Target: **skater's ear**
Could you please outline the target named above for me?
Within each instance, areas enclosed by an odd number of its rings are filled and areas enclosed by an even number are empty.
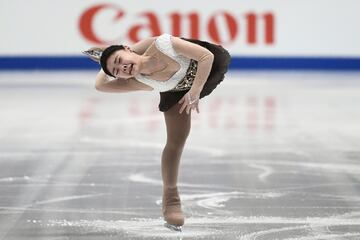
[[[81,52],[89,57],[89,58],[98,63],[100,63],[100,58],[102,54],[102,53],[106,47],[91,47],[91,48],[85,51],[83,51]]]

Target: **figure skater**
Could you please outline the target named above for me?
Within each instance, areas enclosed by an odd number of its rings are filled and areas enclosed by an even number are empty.
[[[210,94],[223,79],[231,59],[229,53],[222,46],[203,41],[176,37],[168,34],[163,34],[157,37],[153,37],[140,41],[131,47],[120,45],[113,45],[106,48],[92,48],[84,53],[94,60],[100,63],[101,69],[96,77],[95,88],[100,91],[109,92],[150,91],[155,90],[160,92],[159,110],[164,113],[167,133],[167,141],[162,153],[161,166],[163,184],[162,211],[165,222],[165,226],[173,230],[180,231],[184,223],[184,217],[181,207],[181,202],[177,186],[178,172],[180,160],[186,140],[189,134],[191,125],[191,111],[196,110],[199,114],[199,100]]]

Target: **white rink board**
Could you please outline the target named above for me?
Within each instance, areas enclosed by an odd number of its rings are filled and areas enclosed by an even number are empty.
[[[307,0],[291,0],[287,1],[275,0],[262,1],[258,0],[253,1],[243,0],[234,1],[226,0],[220,2],[204,3],[204,1],[190,1],[186,0],[177,2],[160,0],[138,1],[82,1],[78,0],[70,1],[53,1],[43,0],[29,1],[14,0],[0,2],[0,25],[1,33],[0,56],[13,55],[17,56],[30,55],[79,55],[80,51],[94,45],[101,45],[83,34],[84,30],[105,45],[117,42],[132,44],[134,40],[134,36],[139,39],[150,36],[158,32],[179,33],[185,37],[192,37],[191,32],[200,38],[214,42],[218,36],[221,44],[230,50],[234,55],[259,56],[309,56],[342,57],[360,57],[360,30],[358,26],[360,22],[360,1],[354,0],[319,0],[315,1]],[[80,20],[89,9],[93,9],[102,4],[109,4],[100,8],[90,17],[91,23],[88,27],[80,27]],[[253,26],[247,15],[255,13],[256,18]],[[270,14],[273,19],[266,22],[264,18],[264,14]],[[265,39],[266,34],[272,35],[272,40],[267,43]],[[193,27],[190,26],[189,14],[193,14]],[[264,30],[266,24],[273,25],[268,32]],[[182,17],[178,23],[175,19],[175,13]],[[153,21],[152,28],[147,27],[151,17]],[[248,41],[251,36],[257,40]],[[134,31],[132,39],[129,32]],[[139,31],[134,30],[139,26]]]

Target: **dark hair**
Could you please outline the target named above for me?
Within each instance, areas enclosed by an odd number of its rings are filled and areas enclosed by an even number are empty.
[[[111,73],[107,68],[107,61],[110,56],[116,51],[125,49],[126,48],[122,45],[112,45],[108,47],[102,52],[100,59],[100,63],[101,67],[106,74],[111,76],[114,77]]]

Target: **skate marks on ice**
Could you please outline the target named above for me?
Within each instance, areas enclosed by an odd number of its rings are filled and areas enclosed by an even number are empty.
[[[186,219],[186,223],[181,233],[175,233],[164,227],[162,219],[155,219],[135,218],[127,221],[121,220],[113,220],[109,221],[99,220],[80,220],[76,221],[58,220],[51,220],[43,222],[34,220],[29,222],[35,224],[39,224],[43,227],[60,228],[70,232],[81,234],[93,234],[125,236],[129,239],[229,239],[248,240],[275,239],[290,240],[299,239],[303,240],[312,239],[338,239],[344,237],[347,239],[359,239],[360,233],[359,229],[360,225],[360,211],[340,216],[295,218],[255,216],[247,217],[200,217],[202,218],[191,217]],[[262,230],[255,230],[250,233],[246,233],[253,228]]]
[[[299,239],[359,239],[360,219],[360,198],[357,193],[359,184],[355,177],[360,173],[360,166],[351,163],[299,161],[280,159],[266,160],[250,158],[251,160],[235,160],[230,157],[224,160],[210,159],[209,165],[217,169],[219,164],[226,164],[234,169],[240,169],[238,181],[242,181],[252,175],[251,180],[255,187],[248,186],[246,182],[242,182],[242,188],[228,185],[222,180],[218,186],[209,178],[209,184],[194,184],[196,180],[190,179],[180,185],[182,189],[181,196],[186,217],[185,225],[182,233],[175,233],[164,227],[160,212],[161,201],[158,194],[151,193],[146,195],[144,202],[155,201],[158,207],[152,207],[150,217],[143,218],[137,216],[147,216],[138,209],[127,209],[134,214],[117,213],[110,211],[102,212],[101,207],[91,210],[70,208],[66,209],[56,208],[56,212],[60,214],[68,212],[97,214],[73,219],[62,217],[27,218],[27,225],[33,229],[37,226],[51,232],[61,231],[74,234],[94,236],[124,236],[124,239],[245,239],[284,239],[288,240]],[[87,198],[96,198],[105,199],[112,198],[111,194],[102,194],[98,190],[110,188],[108,184],[94,183],[101,188],[90,194],[77,194],[54,198],[46,198],[34,202],[34,206],[24,208],[20,211],[44,213],[52,211],[45,205],[65,202],[72,202],[78,199]],[[152,186],[160,186],[162,181],[148,172],[135,172],[124,176],[123,180],[134,183],[147,189]],[[1,178],[2,184],[17,183],[42,183],[48,181],[48,176],[42,178],[29,175],[21,177],[7,177]],[[220,169],[219,177],[225,177],[227,173]],[[116,216],[111,218],[104,218],[104,213]],[[204,168],[203,172],[213,172],[212,168]],[[34,209],[35,205],[45,206],[39,210]],[[288,181],[279,183],[279,177]],[[310,179],[310,182],[302,182],[302,179]],[[341,175],[346,173],[345,177]]]
[[[289,193],[246,193],[233,191],[235,192],[218,192],[198,194],[181,194],[184,205],[184,211],[187,217],[182,233],[174,233],[164,227],[162,218],[131,218],[127,220],[77,220],[73,221],[67,220],[49,220],[44,222],[30,221],[30,223],[39,224],[43,227],[55,230],[59,228],[64,231],[87,235],[98,234],[105,236],[111,235],[118,236],[123,236],[127,239],[238,239],[243,240],[254,239],[282,239],[286,240],[301,239],[338,239],[342,238],[351,239],[357,239],[360,235],[360,211],[354,211],[343,214],[328,214],[341,210],[341,206],[337,205],[333,206],[298,206],[298,201],[291,207],[275,207],[265,206],[265,202],[272,200],[283,202],[293,194],[293,198],[297,198],[297,192]],[[263,201],[263,209],[250,206],[231,210],[230,202],[239,199],[252,201],[257,200]],[[273,216],[250,215],[242,217],[239,209],[246,214],[247,208],[253,211],[260,210],[261,213],[268,214],[268,210],[272,210]],[[327,199],[334,201],[342,201],[342,197],[338,197],[320,193],[311,195],[312,199],[318,196],[318,200]],[[325,209],[327,216],[307,216],[300,212],[307,211],[314,212]],[[283,211],[298,213],[288,217],[278,216]],[[348,212],[349,206],[343,206]],[[321,187],[313,185],[308,188]],[[351,199],[355,202],[358,199]],[[162,203],[157,199],[158,204]],[[124,216],[119,215],[122,219]]]
[[[112,220],[108,221],[102,220],[80,220],[76,221],[60,220],[51,220],[44,222],[35,221],[34,225],[39,223],[42,227],[55,229],[59,228],[68,232],[79,233],[77,234],[86,235],[98,234],[105,236],[113,235],[119,237],[123,237],[127,239],[188,239],[188,237],[199,239],[204,238],[210,239],[214,236],[221,235],[221,231],[217,231],[214,229],[206,227],[200,227],[202,222],[196,221],[191,224],[198,224],[198,227],[187,228],[183,227],[183,232],[175,232],[170,230],[164,226],[164,222],[162,218],[155,219],[153,218],[134,218],[129,220]]]
[[[302,240],[313,239],[360,239],[360,198],[357,193],[360,186],[357,176],[360,172],[360,166],[351,162],[318,162],[308,160],[296,161],[283,159],[271,161],[254,159],[250,161],[242,160],[231,161],[227,160],[226,163],[234,166],[238,164],[249,167],[256,177],[252,181],[264,184],[257,184],[258,188],[252,189],[248,188],[243,191],[225,191],[230,188],[215,192],[209,192],[211,187],[203,188],[201,193],[191,194],[199,186],[184,184],[181,196],[185,213],[190,214],[183,229],[184,233],[190,234],[188,230],[196,228],[209,231],[209,239],[280,239],[293,240],[298,239]],[[285,177],[289,179],[281,184],[276,184],[279,178]],[[143,176],[143,181],[137,181],[148,184],[154,183],[154,180],[145,181]],[[261,213],[256,215],[249,215],[249,211]],[[253,204],[245,204],[244,199],[248,202],[257,201]],[[157,200],[156,204],[161,205],[161,200]],[[217,164],[216,160],[210,164]],[[196,238],[200,239],[206,235]],[[224,164],[224,161],[218,163]],[[242,215],[247,217],[238,217]],[[302,179],[306,179],[305,183]]]
[[[253,231],[252,233],[240,235],[239,240],[260,240],[271,239],[294,240],[332,239],[359,239],[360,235],[360,212],[353,212],[348,214],[326,217],[318,217],[296,218],[291,219],[289,218],[279,218],[275,217],[271,218],[261,218],[253,222],[255,224],[263,224],[261,229],[268,228],[265,230]]]

